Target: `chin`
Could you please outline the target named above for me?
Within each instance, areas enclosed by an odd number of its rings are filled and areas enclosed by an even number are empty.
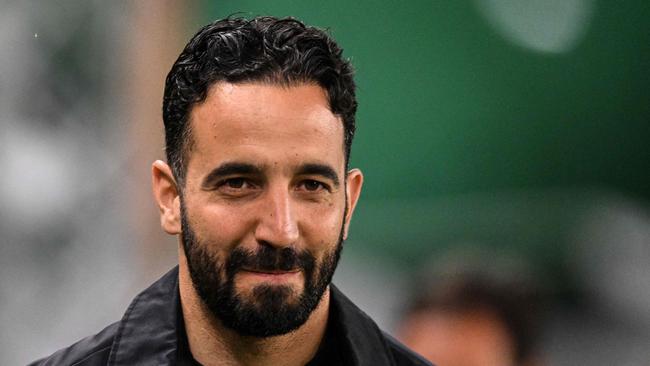
[[[269,306],[273,303],[273,307],[284,306],[292,306],[298,304],[303,293],[303,287],[298,288],[298,285],[281,284],[265,283],[252,285],[242,291],[238,291],[238,296],[243,302],[247,302],[252,305],[260,307]]]

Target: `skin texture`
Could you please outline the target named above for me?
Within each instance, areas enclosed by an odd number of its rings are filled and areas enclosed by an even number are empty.
[[[325,91],[314,83],[283,86],[260,83],[233,84],[221,82],[212,86],[205,101],[195,106],[189,114],[194,143],[189,160],[183,196],[188,221],[200,242],[210,246],[205,249],[218,258],[224,258],[235,248],[240,247],[254,252],[262,246],[308,250],[319,263],[336,248],[342,228],[346,238],[350,220],[360,193],[363,179],[359,170],[345,171],[342,121],[329,110]],[[182,307],[191,351],[197,360],[206,365],[302,365],[313,357],[324,333],[328,314],[329,288],[324,294],[318,306],[302,326],[290,333],[266,338],[244,337],[221,324],[202,303],[192,284],[181,243],[179,238],[179,275]],[[180,195],[168,164],[156,160],[152,169],[154,194],[160,210],[162,227],[168,234],[181,235]],[[243,271],[235,276],[236,293],[242,298],[254,301],[253,289],[262,285],[288,286],[294,291],[288,301],[295,301],[304,288],[303,272],[262,273]],[[243,164],[253,167],[253,171],[246,172],[239,169],[223,174],[223,166]],[[333,174],[327,174],[313,166],[320,167]],[[213,358],[214,353],[221,355],[218,360]],[[294,347],[298,340],[302,347]]]

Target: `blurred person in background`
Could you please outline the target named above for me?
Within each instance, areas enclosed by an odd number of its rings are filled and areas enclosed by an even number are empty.
[[[152,168],[153,189],[164,231],[178,237],[179,265],[135,298],[121,320],[34,365],[127,365],[146,364],[167,365],[425,365],[429,364],[380,330],[374,322],[330,284],[364,180],[359,169],[348,170],[348,160],[355,128],[356,99],[352,68],[335,42],[324,32],[293,19],[262,17],[253,19],[229,18],[205,26],[190,40],[167,76],[163,104],[167,162],[155,161]]]
[[[541,297],[537,286],[533,286],[533,282],[513,274],[507,275],[496,275],[485,269],[471,266],[469,261],[459,266],[451,266],[442,270],[434,267],[435,274],[428,273],[413,283],[418,284],[397,330],[398,338],[408,346],[429,360],[435,360],[439,365],[452,366],[541,366],[536,346],[540,323]]]

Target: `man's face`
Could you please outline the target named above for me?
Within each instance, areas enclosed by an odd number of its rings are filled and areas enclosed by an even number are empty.
[[[193,140],[181,202],[182,242],[193,284],[204,303],[225,325],[245,335],[268,336],[286,333],[302,325],[318,304],[333,275],[352,210],[361,186],[361,173],[355,170],[346,175],[343,145],[343,126],[341,120],[330,111],[325,91],[317,85],[304,84],[288,87],[258,83],[218,83],[211,88],[205,101],[193,107],[190,117]]]
[[[515,347],[512,336],[503,321],[494,313],[486,309],[476,309],[467,311],[447,311],[431,310],[418,312],[410,315],[398,330],[398,336],[408,347],[436,364],[452,366],[509,366],[517,364],[515,360]]]

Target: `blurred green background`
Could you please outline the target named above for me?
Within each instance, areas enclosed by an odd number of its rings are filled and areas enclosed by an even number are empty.
[[[650,26],[647,1],[599,2],[586,28],[586,35],[574,49],[562,54],[544,54],[513,45],[496,32],[479,12],[474,1],[411,1],[407,2],[329,1],[326,8],[309,1],[245,1],[206,1],[200,23],[239,12],[245,16],[261,15],[294,16],[312,25],[329,28],[355,66],[359,88],[359,131],[353,152],[354,165],[363,167],[368,178],[364,193],[365,199],[428,197],[479,191],[497,191],[532,187],[605,185],[650,199],[649,145],[647,140],[650,122]]]

